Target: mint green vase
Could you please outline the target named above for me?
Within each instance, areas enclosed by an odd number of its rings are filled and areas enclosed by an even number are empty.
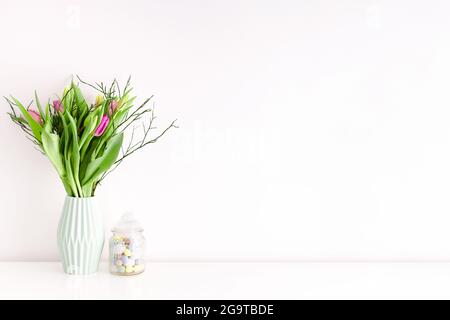
[[[98,270],[98,268],[104,244],[104,232],[101,215],[98,210],[96,205],[96,201],[94,197],[88,198],[82,198],[66,197],[61,217],[59,223],[57,233],[58,250],[63,266],[64,271],[68,274],[84,275],[94,273]]]

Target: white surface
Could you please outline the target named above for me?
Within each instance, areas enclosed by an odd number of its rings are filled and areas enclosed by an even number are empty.
[[[147,95],[155,94],[160,127],[177,117],[181,127],[145,151],[134,156],[109,178],[98,191],[108,227],[129,208],[139,214],[150,241],[149,257],[154,260],[360,260],[397,260],[450,259],[450,94],[450,36],[449,1],[368,0],[318,1],[249,0],[133,1],[106,0],[92,1],[69,0],[3,0],[0,4],[0,34],[3,46],[0,58],[0,95],[13,94],[25,101],[30,101],[35,88],[43,99],[61,91],[73,72],[91,81],[125,80],[129,73],[133,75],[136,92],[142,101]],[[0,223],[1,227],[0,260],[57,260],[55,232],[64,192],[49,162],[37,153],[16,127],[0,111]]]
[[[148,265],[148,270],[141,275],[129,277],[114,276],[107,273],[105,264],[98,274],[87,276],[71,276],[63,274],[59,263],[20,263],[0,263],[0,299],[450,299],[450,263],[444,263],[152,263]]]

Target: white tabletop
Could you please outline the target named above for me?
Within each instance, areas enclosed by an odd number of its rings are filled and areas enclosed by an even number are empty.
[[[398,299],[450,299],[450,263],[149,263],[145,272],[140,275],[127,277],[115,276],[108,273],[106,264],[102,264],[100,270],[97,274],[86,276],[72,276],[64,274],[59,263],[55,262],[0,262],[0,299]]]

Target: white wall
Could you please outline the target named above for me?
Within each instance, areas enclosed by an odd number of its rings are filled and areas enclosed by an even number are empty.
[[[30,100],[35,88],[43,98],[60,92],[73,73],[92,81],[125,80],[130,73],[141,101],[148,95],[155,94],[160,127],[177,117],[181,127],[156,144],[133,157],[111,176],[98,193],[108,228],[125,210],[133,210],[142,220],[150,244],[149,257],[154,260],[393,260],[450,259],[450,26],[448,1],[342,1],[216,0],[164,1],[119,1],[3,0],[0,4],[0,93]],[[55,232],[64,197],[64,192],[50,163],[35,150],[3,112],[0,116],[0,260],[57,260]]]

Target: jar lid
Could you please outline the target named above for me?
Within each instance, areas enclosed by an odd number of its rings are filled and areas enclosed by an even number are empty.
[[[131,212],[127,212],[122,215],[119,221],[112,230],[114,232],[140,232],[144,230]]]

